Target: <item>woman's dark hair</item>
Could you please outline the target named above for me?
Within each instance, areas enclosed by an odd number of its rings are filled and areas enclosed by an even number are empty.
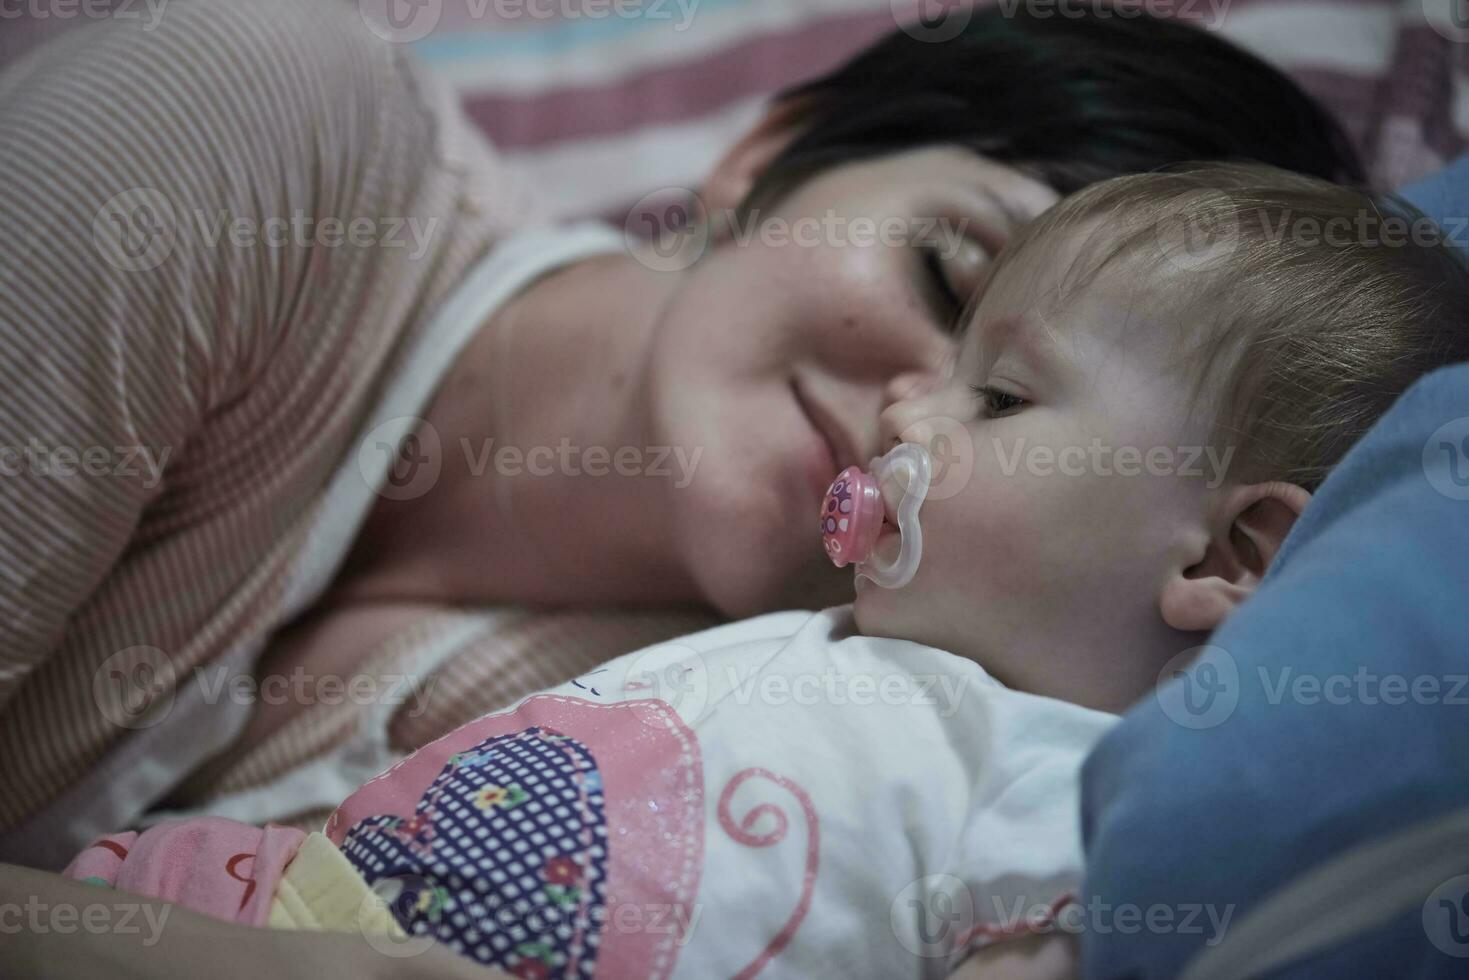
[[[924,28],[896,30],[831,73],[778,93],[776,100],[791,106],[793,122],[808,127],[769,164],[741,205],[742,212],[772,204],[806,179],[830,167],[933,144],[957,144],[1025,171],[1065,194],[1099,180],[1193,160],[1256,161],[1341,183],[1360,184],[1366,180],[1352,144],[1333,117],[1279,70],[1205,29],[1146,15],[1136,8],[1035,12],[1024,4],[951,11],[949,16],[970,18],[961,32],[945,41],[923,40]],[[951,33],[952,24],[926,22],[927,31]]]

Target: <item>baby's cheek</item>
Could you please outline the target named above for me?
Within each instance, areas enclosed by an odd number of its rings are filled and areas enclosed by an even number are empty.
[[[991,595],[1009,598],[1031,594],[1044,579],[1045,522],[1039,520],[1038,496],[1018,476],[997,478],[977,472],[963,492],[951,498],[931,502],[931,521],[925,521],[925,539],[932,542],[936,561],[951,578],[952,587],[976,599]],[[1058,526],[1048,533],[1065,533]]]

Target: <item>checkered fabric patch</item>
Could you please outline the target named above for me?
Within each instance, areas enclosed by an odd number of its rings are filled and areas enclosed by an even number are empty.
[[[410,935],[428,935],[482,964],[498,966],[516,976],[544,978],[593,977],[605,906],[607,843],[601,776],[587,746],[547,727],[492,738],[452,757],[418,803],[412,818],[377,816],[363,819],[346,834],[342,851],[378,893],[387,899],[398,921]]]

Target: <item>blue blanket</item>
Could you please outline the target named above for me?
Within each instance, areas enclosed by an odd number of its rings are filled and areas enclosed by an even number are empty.
[[[1257,593],[1210,640],[1211,651],[1189,672],[1134,708],[1094,751],[1084,770],[1083,827],[1088,856],[1089,929],[1082,942],[1086,978],[1172,978],[1282,887],[1352,851],[1469,807],[1469,645],[1463,623],[1469,618],[1469,369],[1468,365],[1440,370],[1416,384],[1340,464],[1295,526]],[[1441,882],[1345,939],[1268,972],[1279,977],[1469,977],[1469,882],[1469,852],[1443,854]],[[1453,215],[1469,215],[1468,159],[1403,195],[1450,228]],[[1343,915],[1335,902],[1322,905],[1320,915]]]

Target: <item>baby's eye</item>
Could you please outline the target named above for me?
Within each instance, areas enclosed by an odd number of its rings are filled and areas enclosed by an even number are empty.
[[[1018,396],[989,385],[972,385],[971,389],[983,403],[987,416],[992,418],[1012,413],[1027,403]]]

